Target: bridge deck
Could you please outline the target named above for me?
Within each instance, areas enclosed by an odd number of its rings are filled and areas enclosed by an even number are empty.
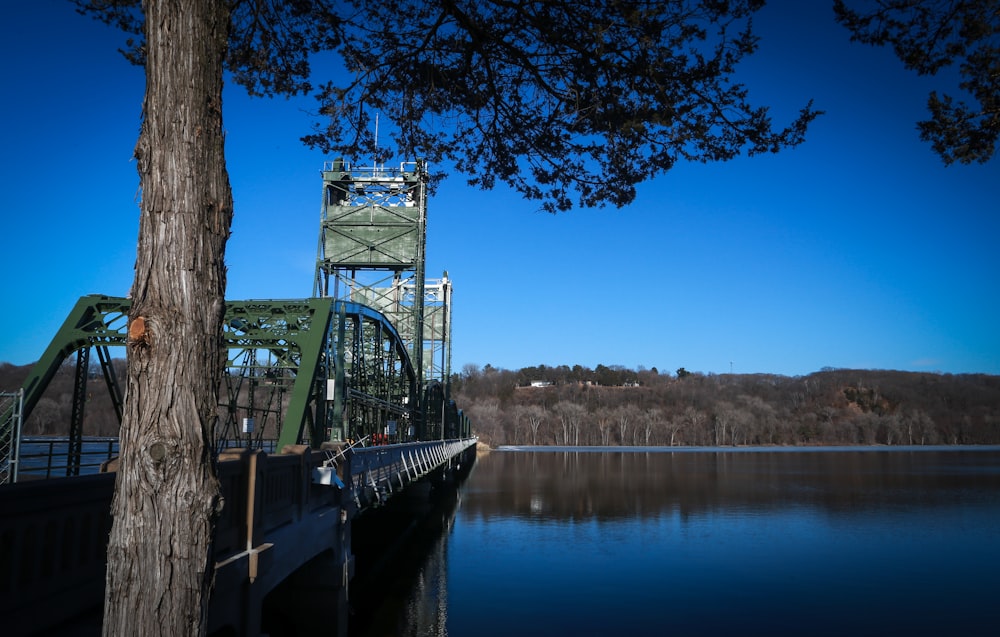
[[[348,449],[345,455],[333,449],[317,452],[303,446],[285,448],[285,453],[270,455],[261,452],[231,451],[219,458],[218,473],[225,504],[217,522],[214,551],[216,578],[210,610],[210,632],[230,626],[238,634],[253,635],[259,632],[262,601],[275,587],[312,559],[325,554],[335,570],[325,574],[334,588],[346,586],[352,574],[353,559],[350,552],[350,521],[369,506],[376,506],[419,479],[472,459],[475,438]],[[114,486],[113,473],[21,483],[0,488],[0,612],[5,619],[5,635],[20,635],[50,628],[100,606],[103,600],[106,540],[110,527],[110,504]]]

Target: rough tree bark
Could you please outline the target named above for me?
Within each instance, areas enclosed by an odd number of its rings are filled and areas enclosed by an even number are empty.
[[[223,67],[229,24],[229,9],[223,0],[144,0],[146,35],[146,89],[140,135],[135,152],[142,191],[139,235],[129,328],[129,352],[125,410],[121,434],[121,459],[112,508],[113,526],[109,540],[104,635],[194,635],[205,634],[208,600],[214,573],[209,560],[219,490],[212,459],[212,438],[224,352],[221,339],[225,288],[224,251],[232,216],[232,197],[223,155],[222,104]]]

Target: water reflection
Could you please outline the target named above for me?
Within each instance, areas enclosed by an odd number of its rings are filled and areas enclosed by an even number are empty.
[[[514,515],[526,518],[573,520],[593,518],[600,520],[630,519],[677,513],[684,517],[719,510],[772,510],[797,506],[856,512],[888,506],[947,506],[954,501],[955,490],[1000,484],[1000,451],[983,451],[971,454],[944,448],[930,451],[837,450],[791,451],[750,450],[678,451],[651,452],[539,451],[494,452],[477,470],[476,480],[468,487],[475,496],[465,504],[463,515],[489,517]]]
[[[411,637],[447,634],[448,588],[448,536],[461,501],[460,491],[450,488],[432,491],[419,485],[410,492],[391,500],[389,506],[359,519],[354,530],[353,546],[357,562],[357,570],[351,593],[350,635],[357,637],[395,635]]]
[[[412,591],[406,604],[405,614],[406,622],[405,630],[399,634],[415,636],[446,635],[448,598],[447,575],[447,545],[446,536],[442,536],[435,544],[424,566],[418,573]]]
[[[936,450],[686,451],[645,452],[539,451],[494,452],[480,461],[462,490],[461,508],[430,516],[438,530],[399,587],[380,595],[371,632],[351,634],[489,636],[648,634],[691,635],[993,635],[1000,620],[994,597],[1000,586],[1000,448],[958,451],[944,447]]]

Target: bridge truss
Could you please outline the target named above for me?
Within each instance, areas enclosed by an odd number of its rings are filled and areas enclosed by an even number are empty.
[[[219,420],[216,435],[219,448],[234,447],[280,450],[287,445],[307,444],[317,449],[326,441],[402,442],[443,436],[441,428],[427,429],[419,405],[417,378],[403,340],[384,314],[358,303],[321,298],[304,299],[227,301],[223,332],[228,354],[220,396]],[[78,472],[88,380],[97,376],[89,354],[96,350],[103,379],[120,420],[122,396],[109,348],[126,346],[129,299],[94,295],[80,299],[24,384],[23,414],[26,420],[45,388],[67,360],[76,355],[73,410],[69,431],[68,476]],[[467,423],[454,433],[469,436]]]

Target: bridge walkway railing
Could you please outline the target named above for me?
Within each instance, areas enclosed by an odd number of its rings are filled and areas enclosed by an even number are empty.
[[[454,440],[433,441],[355,448],[351,460],[351,476],[350,491],[358,509],[382,503],[395,493],[402,490],[409,484],[444,466],[448,465],[465,450],[475,443],[475,439],[452,439]]]

